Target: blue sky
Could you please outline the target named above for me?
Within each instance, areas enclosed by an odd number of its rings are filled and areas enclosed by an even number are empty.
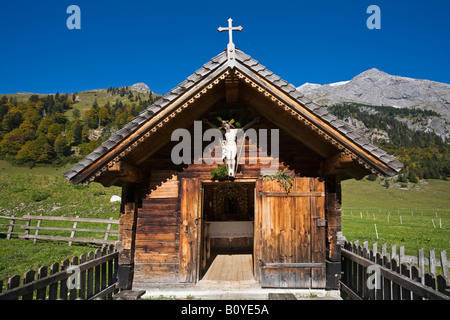
[[[244,31],[234,33],[234,41],[237,47],[251,56],[279,76],[297,86],[307,82],[322,84],[347,80],[366,70],[374,67],[391,74],[450,83],[450,1],[446,0],[333,0],[296,0],[274,1],[253,0],[165,1],[44,0],[40,1],[0,0],[0,94],[20,92],[53,93],[71,93],[90,89],[125,86],[144,81],[156,93],[163,94],[168,92],[205,63],[225,49],[228,41],[228,34],[216,31],[219,26],[227,26],[227,19],[232,17],[235,25],[243,25]],[[66,13],[67,7],[73,4],[81,8],[81,30],[69,30],[65,24],[70,15]],[[369,30],[365,24],[370,15],[365,12],[370,5],[378,5],[381,10],[381,30]]]

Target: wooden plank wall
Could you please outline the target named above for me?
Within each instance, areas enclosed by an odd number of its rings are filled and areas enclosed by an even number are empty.
[[[138,214],[136,232],[134,282],[173,282],[177,281],[179,260],[178,251],[180,238],[179,229],[178,188],[179,183],[175,175],[159,186],[142,201],[142,207],[138,209]],[[152,172],[152,181],[160,181],[161,177],[169,172],[158,171],[160,172]]]

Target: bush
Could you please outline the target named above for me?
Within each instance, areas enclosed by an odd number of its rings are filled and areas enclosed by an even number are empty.
[[[46,191],[35,191],[37,192],[33,192],[31,196],[32,201],[37,202],[39,202],[45,200],[51,196],[50,192]]]

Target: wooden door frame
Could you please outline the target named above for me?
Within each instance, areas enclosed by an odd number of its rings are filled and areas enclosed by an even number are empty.
[[[203,237],[204,217],[203,205],[204,199],[204,189],[205,185],[210,185],[218,182],[207,179],[198,179],[199,181],[200,196],[201,198],[199,202],[200,221],[200,225],[197,244],[197,250],[200,254],[197,255],[197,275],[196,282],[200,281],[201,265],[202,241]],[[228,182],[231,183],[242,183],[253,184],[255,197],[254,201],[254,209],[253,216],[254,214],[253,245],[253,251],[252,255],[253,269],[254,267],[253,274],[254,278],[256,279],[255,269],[256,263],[255,257],[256,229],[257,231],[256,222],[256,199],[256,184],[259,179],[255,178],[241,178]]]

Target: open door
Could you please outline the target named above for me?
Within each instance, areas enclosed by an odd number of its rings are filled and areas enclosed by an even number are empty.
[[[180,185],[180,241],[179,253],[180,257],[179,270],[179,276],[180,282],[194,283],[198,281],[199,248],[201,223],[201,191],[199,179],[183,178]]]
[[[292,190],[288,194],[277,180],[261,180],[257,181],[255,217],[257,217],[257,230],[255,234],[260,236],[255,243],[255,256],[259,261],[259,269],[254,272],[259,276],[262,287],[286,288],[325,288],[326,281],[325,270],[325,213],[324,207],[325,197],[324,182],[316,178],[295,178]]]

